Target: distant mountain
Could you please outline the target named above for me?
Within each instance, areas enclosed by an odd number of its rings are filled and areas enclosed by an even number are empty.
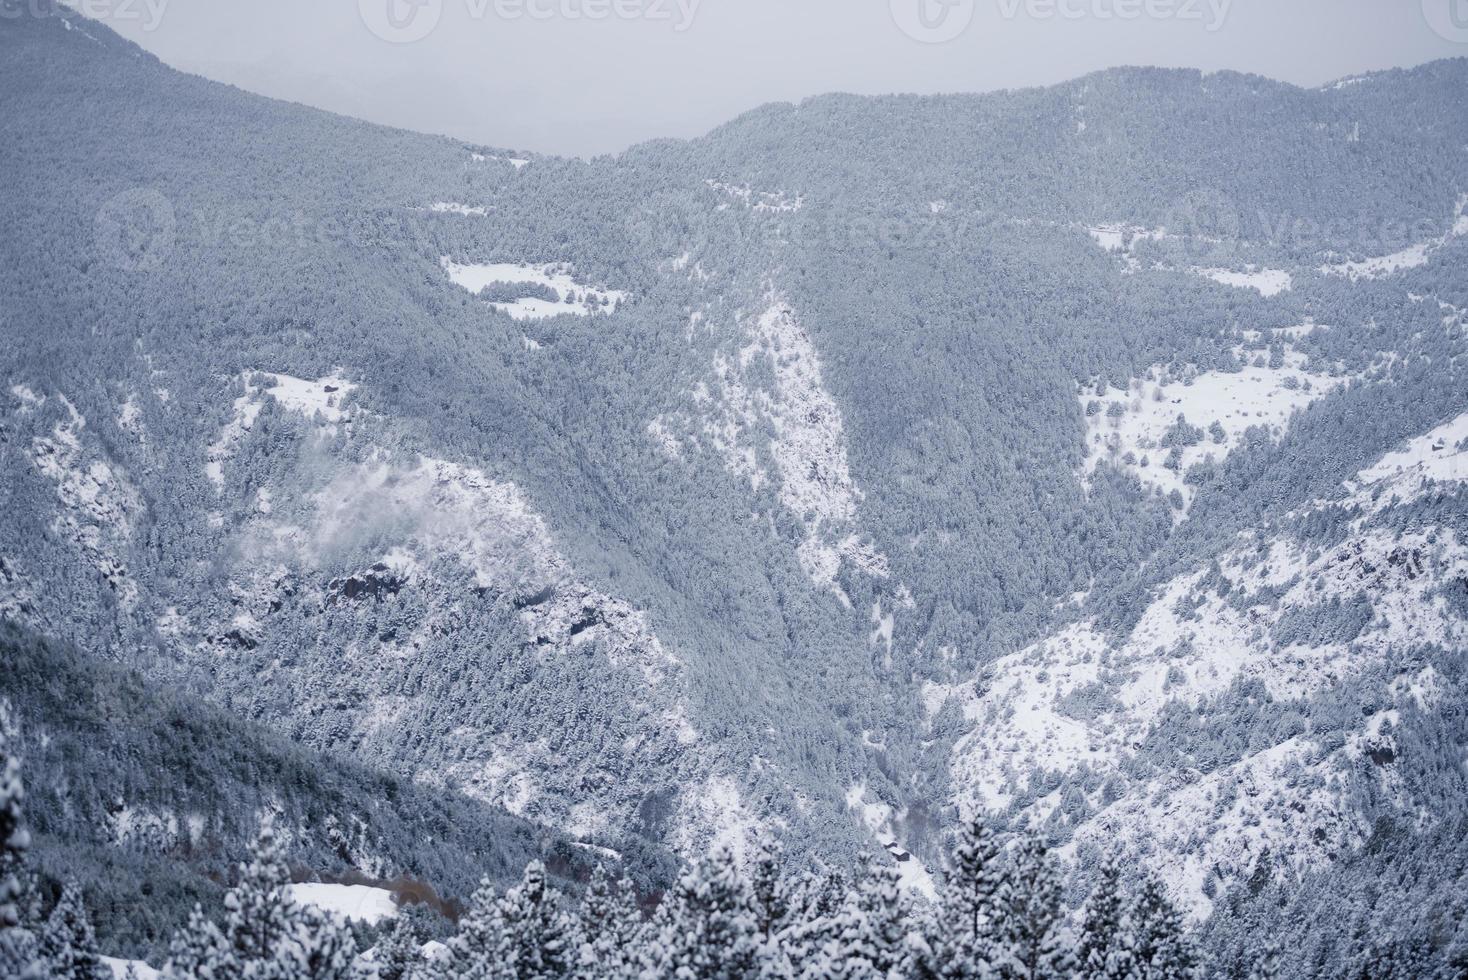
[[[618,849],[784,840],[801,859],[846,864],[859,848],[896,842],[913,852],[908,884],[928,888],[954,817],[982,808],[1010,827],[1034,822],[1074,855],[1113,846],[1177,859],[1172,884],[1200,915],[1233,887],[1350,855],[1385,820],[1424,834],[1463,811],[1461,772],[1429,761],[1461,749],[1462,522],[1459,432],[1468,295],[1467,60],[1444,61],[1312,92],[1243,75],[1122,68],[1046,89],[973,96],[816,99],[759,109],[696,141],[659,141],[590,162],[531,157],[386,129],[259,97],[174,72],[96,25],[65,14],[0,22],[0,171],[14,190],[0,204],[0,311],[8,392],[0,393],[0,609],[32,629],[115,659],[294,739]]]

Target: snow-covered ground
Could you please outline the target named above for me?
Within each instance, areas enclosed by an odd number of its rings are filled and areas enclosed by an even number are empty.
[[[1430,643],[1448,651],[1468,645],[1468,623],[1436,597],[1444,586],[1468,577],[1468,543],[1446,526],[1403,531],[1372,525],[1369,512],[1345,539],[1331,546],[1307,545],[1284,533],[1265,543],[1247,531],[1215,563],[1179,575],[1156,590],[1142,617],[1117,641],[1083,621],[991,665],[974,682],[924,686],[929,717],[953,703],[971,727],[952,752],[950,769],[955,802],[963,813],[1020,811],[1024,820],[1038,825],[1059,816],[1060,795],[1032,797],[1026,789],[1033,771],[1090,776],[1082,819],[1073,826],[1067,855],[1084,846],[1150,860],[1194,914],[1206,914],[1214,888],[1249,874],[1265,854],[1296,871],[1360,843],[1371,831],[1353,808],[1341,775],[1356,770],[1363,753],[1393,745],[1389,722],[1397,705],[1429,706],[1435,693],[1430,667],[1399,668],[1401,650]],[[1196,707],[1246,681],[1258,683],[1279,703],[1319,696],[1377,671],[1390,678],[1374,712],[1348,725],[1343,745],[1283,732],[1275,743],[1242,747],[1236,760],[1205,772],[1168,768],[1156,775],[1129,764],[1173,703]],[[1357,474],[1345,487],[1400,501],[1425,478],[1463,480],[1467,474],[1448,454],[1455,439],[1468,438],[1468,415],[1426,433]],[[1359,607],[1364,596],[1369,602],[1359,628],[1302,639],[1297,623],[1328,603]],[[1411,820],[1420,817],[1391,767],[1374,764],[1365,770]],[[1250,709],[1227,701],[1208,714]]]
[[[1373,466],[1363,470],[1348,484],[1352,502],[1369,506],[1374,499],[1376,509],[1395,503],[1405,503],[1417,498],[1429,485],[1468,480],[1468,412],[1408,441],[1404,447],[1389,454]]]
[[[869,793],[864,783],[856,783],[846,788],[845,801],[848,809],[857,813],[865,826],[882,848],[882,852],[894,861],[902,888],[932,901],[937,900],[937,889],[931,873],[921,861],[899,842],[893,831],[895,813],[889,805],[869,799]]]
[[[54,484],[59,505],[51,530],[76,547],[117,592],[124,606],[130,606],[138,600],[137,585],[129,578],[125,556],[136,522],[144,510],[144,501],[123,470],[107,460],[102,446],[88,430],[88,421],[65,395],[56,395],[67,415],[55,424],[47,434],[32,437],[29,457],[37,472]],[[10,388],[22,414],[29,414],[48,400],[22,384]]]
[[[1463,194],[1457,199],[1452,225],[1444,235],[1412,244],[1389,254],[1359,260],[1321,266],[1320,271],[1325,275],[1346,277],[1353,280],[1379,278],[1427,264],[1435,252],[1453,239],[1468,235],[1468,194]]]
[[[599,289],[575,280],[572,267],[561,265],[534,266],[509,263],[456,263],[445,257],[440,262],[451,281],[475,295],[487,286],[498,284],[513,286],[522,284],[549,288],[559,294],[559,299],[551,300],[529,295],[507,302],[494,302],[489,305],[508,314],[515,320],[537,320],[559,315],[587,316],[599,313],[612,313],[627,298],[623,291]]]
[[[1144,483],[1167,493],[1177,490],[1188,505],[1195,491],[1182,480],[1190,467],[1211,456],[1219,462],[1238,445],[1249,426],[1266,426],[1277,435],[1284,431],[1292,414],[1339,387],[1345,379],[1309,370],[1303,358],[1287,348],[1283,363],[1276,367],[1248,365],[1237,373],[1212,371],[1181,378],[1168,378],[1165,368],[1155,365],[1144,378],[1134,379],[1126,391],[1108,387],[1103,394],[1091,389],[1080,394],[1083,410],[1096,401],[1100,406],[1087,417],[1089,454],[1083,467],[1087,479],[1103,460],[1128,469]],[[1174,470],[1166,465],[1173,448],[1162,443],[1181,417],[1204,434],[1195,444],[1178,446],[1180,462]],[[1209,430],[1216,423],[1222,428],[1222,436]]]
[[[801,522],[806,534],[798,549],[802,568],[818,586],[839,591],[835,580],[844,561],[877,577],[888,576],[887,560],[859,535],[855,522],[862,495],[849,470],[842,412],[825,386],[818,352],[793,309],[776,297],[759,315],[743,319],[743,344],[731,355],[715,355],[713,384],[700,384],[693,393],[698,420],[684,416],[656,419],[648,432],[671,454],[681,453],[679,431],[698,442],[707,442],[721,455],[730,471],[748,479],[755,492],[775,480],[781,505]],[[768,444],[761,447],[757,435],[770,432]]]
[[[483,206],[473,206],[455,202],[435,202],[430,205],[430,210],[435,213],[446,213],[469,217],[481,217],[488,215],[488,209]]]
[[[723,194],[750,210],[767,213],[792,213],[800,211],[804,205],[804,196],[791,196],[783,191],[762,192],[753,190],[748,184],[737,185],[708,178],[704,183],[713,190]]]
[[[1221,268],[1192,268],[1191,272],[1222,284],[1238,288],[1252,288],[1266,298],[1274,296],[1291,289],[1293,277],[1286,271],[1270,269],[1261,269],[1251,265],[1240,271]]]
[[[100,958],[104,966],[111,971],[111,976],[116,980],[126,980],[130,968],[136,980],[157,980],[161,972],[141,960],[127,960],[104,956]]]
[[[314,908],[341,918],[373,925],[397,914],[397,905],[389,891],[371,886],[318,883],[298,883],[286,886],[286,893],[296,903]]]
[[[183,612],[168,617],[167,641],[183,648],[233,634],[257,643],[269,642],[272,611],[283,593],[304,578],[325,583],[348,562],[360,569],[351,577],[429,603],[424,619],[411,630],[379,643],[372,655],[407,660],[424,655],[453,620],[468,586],[508,597],[517,610],[523,642],[547,658],[584,659],[593,656],[607,668],[626,668],[646,685],[630,710],[643,714],[649,735],[625,747],[629,756],[641,753],[697,752],[698,733],[688,721],[680,659],[662,644],[647,612],[585,580],[560,548],[548,524],[516,482],[497,478],[474,466],[426,456],[396,453],[362,442],[349,453],[254,489],[255,505],[232,534],[240,563],[232,584],[228,619],[200,610],[197,628]],[[544,744],[509,739],[490,727],[476,726],[445,734],[461,762],[418,776],[433,782],[453,778],[470,794],[547,822],[566,821],[570,794],[554,781],[569,763]],[[351,439],[357,433],[337,399],[348,388],[339,378],[329,394],[321,383],[272,375],[273,388],[251,374],[251,387],[221,444],[232,449],[250,433],[251,409],[268,396],[297,411],[308,411],[324,425],[341,424]],[[422,706],[395,690],[368,698],[357,724],[362,737],[373,737]]]
[[[233,455],[235,445],[251,430],[264,404],[264,398],[269,397],[286,409],[309,418],[318,418],[325,424],[327,433],[335,431],[334,427],[346,419],[347,415],[342,406],[346,397],[356,389],[354,384],[335,374],[315,380],[300,379],[289,375],[266,372],[246,372],[243,376],[246,391],[234,401],[232,418],[206,452],[205,474],[218,490],[224,486],[223,466]]]

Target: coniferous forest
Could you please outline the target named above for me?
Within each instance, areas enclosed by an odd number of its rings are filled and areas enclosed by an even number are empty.
[[[1238,71],[1121,67],[986,94],[824,95],[756,107],[701,134],[578,159],[399,129],[264,96],[174,68],[75,2],[0,0],[0,977],[194,978],[768,977],[1457,980],[1468,973],[1468,59],[1461,55],[1305,86]],[[478,105],[487,132],[517,106]]]

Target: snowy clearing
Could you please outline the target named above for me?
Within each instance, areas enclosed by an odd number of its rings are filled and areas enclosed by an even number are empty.
[[[103,956],[99,958],[103,965],[110,970],[114,980],[125,980],[128,974],[130,968],[136,980],[157,980],[161,972],[143,961],[137,960],[127,960]]]
[[[488,208],[481,206],[472,206],[454,202],[435,202],[430,205],[430,210],[435,213],[446,213],[464,216],[484,216],[488,215]]]
[[[1319,272],[1329,276],[1342,276],[1352,280],[1371,279],[1390,275],[1427,264],[1433,253],[1455,238],[1468,235],[1468,194],[1461,194],[1456,202],[1452,225],[1445,234],[1437,238],[1415,243],[1390,254],[1360,260],[1322,266]]]
[[[453,283],[476,295],[491,285],[536,287],[523,296],[509,301],[491,302],[490,306],[508,314],[515,320],[536,320],[561,315],[589,316],[599,313],[612,313],[627,298],[623,291],[599,289],[577,281],[570,266],[549,264],[540,266],[506,263],[456,263],[444,256],[440,263]],[[548,289],[559,296],[553,300],[534,294]]]
[[[269,396],[284,408],[311,418],[320,417],[330,429],[348,417],[341,406],[345,398],[355,390],[355,385],[336,374],[314,380],[266,372],[244,372],[245,393],[235,400],[231,419],[207,450],[205,472],[218,491],[224,489],[223,464],[233,456],[234,447],[253,427],[263,406],[262,396]]]
[[[299,883],[286,886],[286,893],[296,903],[314,908],[335,916],[374,925],[383,919],[393,917],[397,911],[397,904],[388,890],[368,886],[316,883]]]
[[[1283,363],[1276,367],[1247,366],[1237,373],[1214,371],[1171,380],[1161,366],[1154,366],[1143,379],[1134,379],[1126,391],[1108,387],[1103,394],[1083,390],[1080,397],[1087,416],[1089,454],[1083,468],[1087,479],[1103,460],[1127,468],[1144,483],[1167,493],[1177,490],[1187,505],[1195,492],[1183,479],[1189,468],[1212,456],[1218,462],[1239,445],[1246,428],[1263,425],[1279,436],[1285,429],[1292,414],[1339,387],[1345,380],[1305,369],[1304,358],[1287,348]],[[1185,437],[1176,429],[1180,417],[1192,428],[1204,431]]]
[[[1193,274],[1205,277],[1219,283],[1237,288],[1252,288],[1266,298],[1272,297],[1292,288],[1292,277],[1287,271],[1268,269],[1257,269],[1253,266],[1247,266],[1243,272],[1220,268],[1194,268],[1190,270]]]

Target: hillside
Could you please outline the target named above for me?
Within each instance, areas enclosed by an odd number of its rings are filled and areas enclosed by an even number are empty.
[[[137,674],[0,623],[1,697],[11,705],[28,780],[26,801],[38,871],[56,881],[74,879],[82,886],[105,950],[161,962],[168,940],[197,901],[213,912],[265,813],[273,815],[301,881],[366,880],[441,900],[438,908],[449,911],[467,899],[483,875],[501,884],[516,881],[528,860],[543,860],[571,890],[586,880],[600,855],[575,846],[562,835],[458,795],[374,772],[358,763],[305,749],[186,695],[145,683]],[[649,894],[667,885],[671,868],[667,857],[650,852],[625,855],[627,870]]]
[[[719,841],[743,852],[776,837],[803,861],[842,865],[873,844],[914,853],[908,886],[927,893],[957,818],[983,810],[1011,828],[1033,823],[1074,856],[1102,844],[1174,859],[1174,891],[1199,916],[1239,882],[1350,856],[1384,817],[1426,834],[1462,810],[1460,725],[1462,469],[1432,467],[1433,489],[1402,483],[1460,452],[1468,298],[1467,60],[1444,61],[1313,92],[1243,75],[1119,68],[1051,88],[976,96],[819,99],[758,109],[695,141],[659,141],[590,162],[531,157],[386,129],[259,97],[172,71],[98,26],[68,15],[0,21],[0,170],[16,190],[0,203],[0,354],[7,390],[0,393],[0,613],[319,751],[353,759],[411,785],[464,794],[584,843],[692,855]]]

